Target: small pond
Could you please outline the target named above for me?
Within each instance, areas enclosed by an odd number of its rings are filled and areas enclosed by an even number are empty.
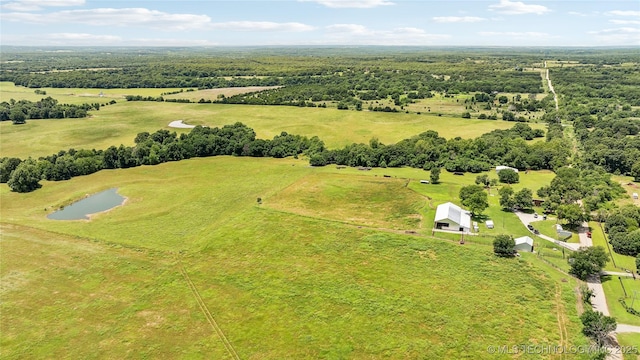
[[[124,202],[125,198],[117,193],[117,188],[111,188],[78,201],[60,210],[48,215],[47,218],[55,220],[72,220],[89,219],[88,215],[105,211],[120,205]]]

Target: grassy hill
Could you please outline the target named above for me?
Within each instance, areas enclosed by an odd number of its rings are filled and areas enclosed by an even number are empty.
[[[534,256],[505,260],[493,256],[491,246],[458,243],[426,236],[404,234],[404,229],[419,229],[428,200],[409,186],[425,172],[414,169],[378,169],[364,173],[354,169],[310,168],[304,160],[215,157],[98,173],[65,181],[49,183],[33,193],[17,194],[0,185],[2,248],[2,330],[0,334],[4,357],[57,357],[88,358],[107,357],[232,358],[198,303],[204,305],[240,358],[368,358],[496,358],[485,350],[490,346],[521,344],[580,345],[588,342],[580,333],[573,279],[551,271]],[[128,200],[125,205],[85,221],[55,221],[46,219],[46,214],[87,194],[115,186]],[[530,358],[553,358],[548,353]]]

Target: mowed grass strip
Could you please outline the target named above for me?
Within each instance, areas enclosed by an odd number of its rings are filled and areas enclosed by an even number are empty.
[[[112,145],[133,145],[136,134],[145,131],[150,132],[165,129],[182,133],[190,130],[169,128],[168,124],[175,120],[182,120],[188,124],[215,127],[241,122],[253,128],[259,138],[272,138],[284,131],[309,137],[318,136],[330,148],[337,148],[353,143],[368,143],[370,139],[376,137],[384,144],[391,144],[429,130],[437,131],[441,136],[448,138],[458,137],[473,138],[496,129],[509,129],[515,124],[511,122],[436,117],[431,115],[401,114],[316,108],[303,108],[287,106],[266,106],[140,102],[121,102],[90,112],[90,117],[82,119],[29,120],[23,125],[14,125],[7,121],[0,123],[0,156],[34,157],[45,156],[71,148],[105,149]],[[543,124],[530,124],[535,128],[544,128]]]
[[[391,229],[417,229],[420,225],[420,215],[419,211],[425,204],[425,199],[405,187],[409,181],[405,179],[378,177],[335,174],[324,174],[308,175],[275,195],[265,200],[265,206],[279,210],[307,216],[326,219],[371,227]]]
[[[633,303],[633,308],[640,312],[640,279],[635,279],[631,277],[621,277],[613,275],[606,275],[601,277],[603,287],[606,295],[608,308],[611,316],[615,317],[618,323],[640,326],[640,317],[627,312],[619,301],[621,298],[625,299],[627,306],[631,306],[635,292],[636,299]]]

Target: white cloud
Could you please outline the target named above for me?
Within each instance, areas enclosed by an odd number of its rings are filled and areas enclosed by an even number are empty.
[[[570,15],[584,17],[589,16],[588,14],[580,12],[575,11],[571,11],[567,13]]]
[[[233,21],[229,22],[216,23],[212,24],[212,28],[239,31],[287,31],[298,32],[314,30],[314,27],[306,24],[292,22],[288,23],[265,22],[247,21]]]
[[[372,8],[380,6],[396,5],[393,2],[385,0],[298,0],[301,2],[315,2],[330,8]]]
[[[11,35],[1,34],[0,36],[2,43],[9,44],[28,44],[36,46],[104,46],[108,45],[113,46],[214,46],[219,44],[208,40],[194,39],[158,38],[138,38],[124,39],[119,36],[109,35],[99,35],[80,33],[55,33],[42,36],[30,35]]]
[[[513,15],[526,14],[536,14],[541,15],[547,12],[550,12],[550,9],[542,5],[525,4],[525,3],[518,1],[500,0],[499,4],[489,5],[489,9],[501,13]]]
[[[610,22],[618,25],[640,25],[640,20],[626,20],[616,19],[612,19],[608,21]]]
[[[594,35],[595,41],[604,45],[633,45],[635,46],[640,45],[640,28],[626,27],[620,28],[604,29],[602,30],[589,32],[589,34]]]
[[[328,34],[320,43],[340,45],[342,44],[359,45],[430,45],[438,43],[451,38],[449,34],[431,34],[426,32],[422,29],[410,27],[395,28],[391,30],[374,30],[358,24],[335,24],[326,27]]]
[[[15,11],[36,11],[41,10],[45,7],[61,7],[80,6],[85,4],[85,0],[19,0],[17,1],[13,1],[3,4],[1,7],[8,10]]]
[[[14,21],[39,24],[69,24],[71,23],[98,26],[142,26],[160,29],[175,30],[180,30],[205,28],[211,25],[211,19],[205,15],[183,14],[174,14],[143,8],[124,8],[120,9],[110,8],[98,8],[96,9],[59,11],[45,14],[18,12],[0,14],[2,21]]]
[[[447,16],[443,17],[434,17],[432,18],[435,22],[440,23],[468,23],[485,21],[486,19],[485,18],[470,16]]]
[[[53,33],[51,34],[46,34],[44,37],[51,40],[62,40],[66,42],[78,40],[103,41],[111,42],[123,40],[120,36],[106,35],[97,35],[85,33]]]
[[[484,36],[502,37],[506,37],[522,39],[528,39],[535,38],[539,39],[544,38],[549,38],[554,37],[549,34],[542,32],[496,32],[487,31],[483,32],[479,32],[479,35]]]
[[[375,32],[369,29],[364,26],[355,24],[335,24],[326,27],[328,31],[334,33],[344,33],[352,35],[373,35]]]
[[[616,16],[629,16],[640,17],[640,11],[622,10],[613,10],[615,11],[610,11],[606,13],[607,15]]]

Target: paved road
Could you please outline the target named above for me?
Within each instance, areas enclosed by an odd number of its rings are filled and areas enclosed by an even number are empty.
[[[640,326],[629,325],[625,324],[618,324],[617,326],[616,333],[640,333]]]
[[[604,291],[599,276],[593,276],[587,279],[587,285],[589,289],[593,291],[593,296],[591,300],[592,305],[594,310],[602,312],[604,315],[608,316],[610,315]]]
[[[543,234],[535,234],[529,230],[531,234],[540,238],[551,242],[559,246],[575,251],[580,247],[580,244],[568,243],[554,239],[550,237]],[[525,228],[532,222],[542,220],[538,218],[535,218],[533,214],[523,213],[525,212],[516,211],[515,214],[519,217]]]
[[[618,276],[627,277],[633,277],[635,278],[633,274],[624,272],[603,271],[602,271],[601,274],[602,275]]]

